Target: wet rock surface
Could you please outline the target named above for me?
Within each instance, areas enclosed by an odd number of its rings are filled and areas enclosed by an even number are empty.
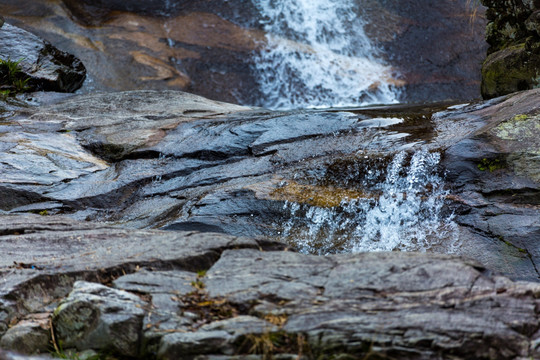
[[[54,2],[30,0],[10,0],[0,3],[0,10],[11,23],[21,26],[72,53],[82,60],[89,70],[89,79],[85,87],[90,90],[108,90],[165,89],[184,90],[217,100],[246,104],[260,104],[261,93],[258,87],[253,57],[267,41],[261,27],[261,18],[251,1],[237,2],[208,0],[195,2],[139,1],[72,1]],[[400,100],[414,102],[478,98],[480,85],[479,69],[487,48],[483,36],[485,27],[484,8],[467,0],[430,2],[381,0],[363,1],[358,7],[371,21],[366,27],[366,31],[382,50],[382,56],[394,69],[392,83],[403,85]],[[296,44],[299,51],[305,48],[305,44]]]
[[[58,49],[49,43],[32,34],[27,31],[9,24],[4,24],[0,30],[0,58],[4,60],[20,61],[19,66],[24,77],[28,79],[28,90],[33,91],[43,91],[72,92],[80,88],[86,77],[86,69],[80,60],[74,56]]]
[[[120,229],[96,223],[82,223],[64,218],[33,215],[0,215],[2,248],[11,254],[12,262],[0,265],[4,281],[1,298],[4,323],[14,326],[3,334],[2,341],[23,324],[19,317],[54,310],[53,321],[56,337],[68,336],[79,349],[110,349],[118,356],[171,359],[255,354],[257,358],[281,353],[285,359],[300,355],[308,359],[341,354],[390,356],[400,359],[426,359],[450,355],[465,359],[493,357],[499,359],[538,357],[539,318],[538,313],[540,290],[538,283],[514,282],[506,278],[492,275],[478,263],[444,255],[409,253],[367,253],[321,257],[285,251],[272,251],[271,245],[215,234],[183,233]],[[32,255],[24,244],[41,242],[51,247],[51,254],[46,254],[38,249]],[[57,250],[59,246],[72,253],[72,264]],[[143,346],[119,346],[129,339],[142,342]],[[82,251],[85,244],[97,253],[95,259]],[[134,257],[125,252],[131,249],[142,252]],[[136,239],[143,239],[147,249],[141,249]],[[109,329],[111,336],[104,338],[100,330]],[[115,245],[126,250],[111,249],[111,236]],[[88,322],[88,313],[99,313]],[[93,282],[74,281],[85,277]]]
[[[276,112],[216,102],[189,94],[171,91],[140,91],[72,96],[58,103],[12,110],[1,122],[0,247],[7,256],[0,257],[0,347],[32,353],[53,340],[50,334],[77,348],[114,352],[117,356],[166,359],[278,354],[285,358],[374,353],[398,359],[443,357],[516,359],[539,356],[538,272],[539,204],[538,123],[540,90],[533,90],[474,104],[419,106],[386,106],[351,109]],[[359,250],[357,228],[366,233],[373,229],[362,223],[364,216],[383,223],[363,245],[384,246],[384,228],[399,230],[399,241],[377,249],[419,251],[428,253],[386,252],[351,254],[335,254]],[[381,214],[394,208],[404,225],[390,223]],[[407,233],[407,229],[428,226],[430,233]],[[293,248],[329,256],[298,254]],[[407,213],[416,211],[417,222],[409,222]],[[327,232],[333,222],[340,228]],[[24,347],[33,340],[34,350]],[[171,231],[134,229],[161,228]]]
[[[55,104],[22,110],[1,125],[3,148],[0,155],[3,177],[0,181],[0,209],[10,213],[65,214],[75,219],[113,222],[134,228],[159,228],[175,231],[219,232],[239,236],[266,236],[307,252],[322,254],[356,251],[395,250],[453,253],[474,257],[490,268],[517,279],[538,280],[538,152],[536,120],[538,92],[533,91],[474,105],[401,106],[323,111],[272,112],[216,102],[181,92],[138,91],[134,92],[83,95]],[[384,238],[387,231],[401,234],[390,240]],[[399,217],[400,221],[394,221],[391,213]]]

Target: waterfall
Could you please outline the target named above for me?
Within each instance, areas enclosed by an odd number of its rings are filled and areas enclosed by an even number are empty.
[[[367,178],[359,180],[360,186],[369,186],[369,191],[373,196],[354,199],[344,199],[339,206],[325,208],[290,202],[285,203],[284,208],[287,218],[283,223],[281,235],[284,240],[295,245],[301,251],[307,253],[326,254],[339,252],[388,251],[424,251],[439,248],[448,253],[454,252],[458,245],[457,225],[452,220],[453,216],[442,211],[447,192],[444,188],[444,181],[436,169],[441,155],[422,150],[410,155],[405,152],[397,153],[385,170],[367,170]]]
[[[391,86],[392,69],[378,58],[379,52],[364,32],[364,22],[360,15],[361,11],[358,7],[358,1],[342,0],[252,0],[261,14],[263,28],[266,33],[266,43],[263,50],[255,56],[255,68],[258,84],[263,96],[260,106],[276,109],[352,106],[359,106],[377,103],[397,103],[395,90]]]

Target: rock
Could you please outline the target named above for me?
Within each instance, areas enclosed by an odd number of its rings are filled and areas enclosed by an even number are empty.
[[[66,0],[55,3],[32,0],[20,0],[0,6],[0,10],[10,21],[35,33],[79,57],[88,68],[90,81],[85,84],[89,91],[100,90],[170,89],[187,91],[218,100],[244,104],[259,104],[262,94],[257,85],[257,71],[252,57],[266,41],[265,34],[261,29],[263,20],[252,2],[237,3],[217,0],[170,2],[162,0],[148,1],[82,1]],[[394,84],[406,84],[401,92],[401,101],[413,103],[446,99],[459,99],[466,100],[479,97],[480,65],[486,50],[483,34],[485,27],[484,8],[464,0],[457,2],[449,0],[439,2],[421,1],[372,0],[355,2],[355,7],[369,20],[364,29],[382,50],[380,55],[396,70],[390,75]],[[306,49],[305,45],[299,43],[297,49]]]
[[[540,149],[536,99],[540,93],[538,89],[533,91],[519,93],[506,99],[500,99],[498,104],[474,111],[465,110],[463,114],[455,113],[454,118],[462,116],[485,119],[485,123],[470,136],[450,146],[445,153],[444,165],[447,170],[447,178],[454,186],[455,192],[459,197],[456,221],[472,231],[463,239],[468,239],[464,245],[473,257],[490,267],[497,263],[500,270],[517,278],[537,278],[539,266],[538,240],[540,232],[540,224],[536,208],[540,199],[540,165],[538,155]]]
[[[9,329],[2,337],[0,343],[1,348],[15,351],[22,354],[45,353],[50,349],[50,327],[49,323],[50,313],[46,313],[42,314],[34,314],[28,317]]]
[[[47,215],[62,213],[79,220],[111,221],[137,228],[153,227],[179,231],[221,232],[238,236],[265,236],[312,253],[325,254],[374,248],[447,252],[473,256],[492,268],[516,279],[538,280],[538,256],[532,241],[537,231],[535,203],[537,184],[535,148],[535,115],[538,93],[534,91],[483,103],[450,107],[446,105],[377,107],[344,111],[307,111],[274,112],[220,103],[180,92],[162,91],[136,91],[73,96],[60,103],[19,111],[16,117],[8,117],[0,128],[5,140],[0,147],[0,164],[3,176],[0,182],[0,209],[12,213],[32,212]],[[376,230],[363,241],[368,215],[373,217],[382,202],[393,203],[401,213],[422,214],[401,225],[387,218],[386,229],[395,226],[403,234],[413,228],[439,229],[421,240],[408,241],[406,236],[387,244],[377,240]],[[406,178],[401,188],[389,183],[389,168],[400,157],[398,173],[403,176],[413,171],[413,158],[425,170],[419,179],[430,178],[411,192]],[[517,204],[508,216],[486,222],[477,210],[491,203],[499,215],[515,201],[530,205]],[[500,125],[505,145],[491,144],[491,139],[476,135]],[[516,115],[515,110],[532,118],[515,131],[504,125]],[[486,174],[501,174],[502,158],[515,164],[504,173],[504,185]],[[517,188],[522,195],[509,198],[489,191],[507,191]],[[514,222],[521,225],[505,234],[486,229],[501,229]],[[383,186],[389,186],[391,192],[405,194],[404,202],[383,192]],[[530,133],[527,141],[514,137],[517,130]],[[483,189],[462,186],[482,183]],[[431,209],[420,209],[423,204],[435,204]]]
[[[72,92],[78,89],[82,84],[86,76],[86,71],[84,66],[81,61],[72,55],[57,49],[49,43],[26,31],[6,23],[1,29],[0,46],[0,58],[16,61],[21,60],[20,65],[22,73],[29,79],[28,85],[31,90],[35,91],[39,90],[65,92]]]
[[[66,348],[75,347],[80,350],[90,349],[108,351],[124,356],[136,357],[140,350],[140,334],[146,303],[135,295],[121,290],[112,289],[100,284],[78,281],[73,284],[73,290],[64,301],[63,300],[53,314],[53,324],[57,338]]]
[[[486,30],[486,38],[490,46],[488,50],[488,56],[482,67],[482,96],[487,99],[508,94],[513,92],[531,89],[538,87],[538,76],[536,69],[539,63],[540,49],[538,42],[540,38],[538,17],[539,13],[538,4],[532,1],[517,2],[509,7],[507,2],[499,0],[485,0],[481,2],[488,7],[487,14],[489,20]]]
[[[59,298],[65,297],[72,289],[73,283],[78,280],[83,280],[96,282],[105,279],[114,279],[124,274],[132,273],[144,266],[157,270],[169,270],[173,268],[194,271],[207,269],[217,260],[220,252],[229,247],[237,248],[265,246],[249,239],[240,239],[225,235],[170,232],[137,231],[118,228],[92,223],[83,223],[60,217],[32,215],[20,216],[4,216],[0,217],[0,234],[2,250],[10,254],[10,258],[4,258],[0,265],[0,272],[6,275],[0,289],[0,330],[3,334],[10,323],[15,323],[29,313],[39,312],[46,306],[56,306]],[[33,245],[31,252],[26,246],[30,241]]]
[[[0,14],[0,29],[4,24],[4,19]]]
[[[426,359],[443,356],[486,358],[495,353],[501,359],[538,357],[539,299],[540,287],[539,283],[517,282],[493,274],[478,263],[445,255],[395,252],[340,255],[322,257],[285,251],[260,251],[257,246],[248,249],[224,235],[183,234],[190,240],[182,245],[178,241],[182,233],[168,233],[166,245],[160,242],[165,232],[145,230],[124,230],[93,223],[79,223],[56,216],[18,216],[0,216],[2,249],[11,254],[16,261],[0,265],[4,280],[1,297],[2,319],[20,329],[25,311],[39,312],[56,306],[56,299],[61,298],[53,317],[56,337],[66,346],[77,346],[78,350],[107,349],[124,356],[156,356],[161,359],[178,358],[201,358],[218,359],[222,356],[276,355],[289,360],[293,354],[364,356],[370,352],[399,359],[416,358]],[[33,256],[24,244],[31,242],[41,252],[40,241],[50,245],[57,244],[70,253],[63,256],[55,247],[49,249],[55,256],[29,261],[24,256]],[[109,262],[116,257],[128,274],[113,273]],[[75,250],[87,242],[97,254],[96,259]],[[209,271],[197,273],[180,269],[192,269],[194,265],[188,265],[189,257]],[[93,282],[67,280],[83,276],[94,281],[113,282],[115,289]],[[216,255],[208,263],[203,249],[215,249]],[[6,344],[16,330],[8,330],[0,341]],[[123,242],[130,243],[122,252],[112,246]],[[141,252],[137,261],[129,253],[130,249]],[[143,239],[149,249],[141,249],[137,239]],[[51,300],[35,297],[40,293],[50,294]],[[17,239],[19,246],[7,248]],[[202,250],[198,255],[192,252],[194,247]],[[43,278],[48,278],[51,282],[46,287]],[[167,256],[156,253],[163,248]]]
[[[525,48],[525,44],[515,45],[496,52],[488,56],[483,65],[482,70],[482,93],[483,97],[488,99],[518,91],[530,89],[538,87],[537,69],[540,64],[540,55],[533,54]]]

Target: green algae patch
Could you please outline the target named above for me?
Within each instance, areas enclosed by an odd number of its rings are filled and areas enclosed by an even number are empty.
[[[486,171],[493,172],[497,170],[505,168],[506,166],[505,162],[497,158],[498,159],[491,159],[483,158],[477,166],[480,171]]]

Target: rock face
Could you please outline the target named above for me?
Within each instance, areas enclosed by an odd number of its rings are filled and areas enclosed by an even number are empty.
[[[0,3],[0,11],[11,22],[37,34],[77,56],[87,65],[91,81],[86,84],[88,90],[110,90],[163,89],[184,90],[218,100],[244,104],[256,104],[261,97],[257,84],[257,75],[253,63],[253,54],[259,51],[266,41],[265,33],[261,29],[260,16],[250,0],[239,3],[215,0],[174,2],[164,1],[71,1],[56,2],[29,0],[10,0]],[[396,83],[404,83],[401,100],[413,102],[479,98],[480,64],[484,57],[486,46],[482,36],[485,26],[483,7],[471,6],[468,0],[421,1],[371,0],[358,2],[358,7],[370,21],[365,30],[382,50],[382,56],[395,70]],[[298,44],[299,50],[306,46]]]
[[[490,46],[487,57],[482,68],[482,94],[484,98],[492,98],[514,92],[538,87],[539,83],[537,70],[540,64],[540,49],[538,45],[540,38],[540,9],[535,1],[513,1],[510,6],[507,1],[491,0],[482,0],[483,4],[488,7],[487,16],[489,21],[486,32],[486,39]]]
[[[0,58],[4,60],[10,59],[14,61],[20,60],[20,64],[21,70],[25,77],[29,79],[28,86],[30,91],[45,91],[72,92],[80,88],[86,76],[86,70],[81,61],[74,56],[58,49],[47,42],[45,42],[36,36],[24,30],[8,24],[3,25],[0,30]]]
[[[447,105],[432,108],[399,106],[340,111],[308,111],[272,112],[216,102],[192,95],[169,91],[139,91],[76,96],[57,104],[22,110],[5,120],[0,129],[4,134],[0,162],[3,176],[0,180],[0,210],[11,213],[64,214],[79,220],[110,221],[131,227],[228,233],[237,236],[266,236],[307,252],[319,254],[373,250],[405,250],[460,254],[478,259],[483,265],[516,279],[535,280],[539,279],[538,222],[539,167],[537,161],[539,129],[536,125],[538,91],[530,91],[494,101],[447,109]],[[386,214],[412,215],[401,223]],[[389,229],[401,236],[390,241],[383,235]]]
[[[79,349],[107,349],[117,356],[166,359],[234,358],[252,354],[259,358],[271,356],[317,358],[331,356],[374,356],[398,359],[427,359],[452,357],[458,359],[488,358],[501,359],[534,358],[539,356],[539,308],[540,287],[538,283],[514,282],[506,278],[492,275],[477,263],[443,255],[410,253],[373,253],[320,257],[279,250],[274,244],[216,234],[127,230],[96,223],[82,223],[56,216],[20,215],[0,216],[0,240],[3,250],[11,255],[0,264],[3,280],[0,290],[3,329],[1,343],[8,345],[12,330],[23,326],[20,318],[54,309],[53,322],[56,337]],[[8,323],[15,326],[6,332]]]

